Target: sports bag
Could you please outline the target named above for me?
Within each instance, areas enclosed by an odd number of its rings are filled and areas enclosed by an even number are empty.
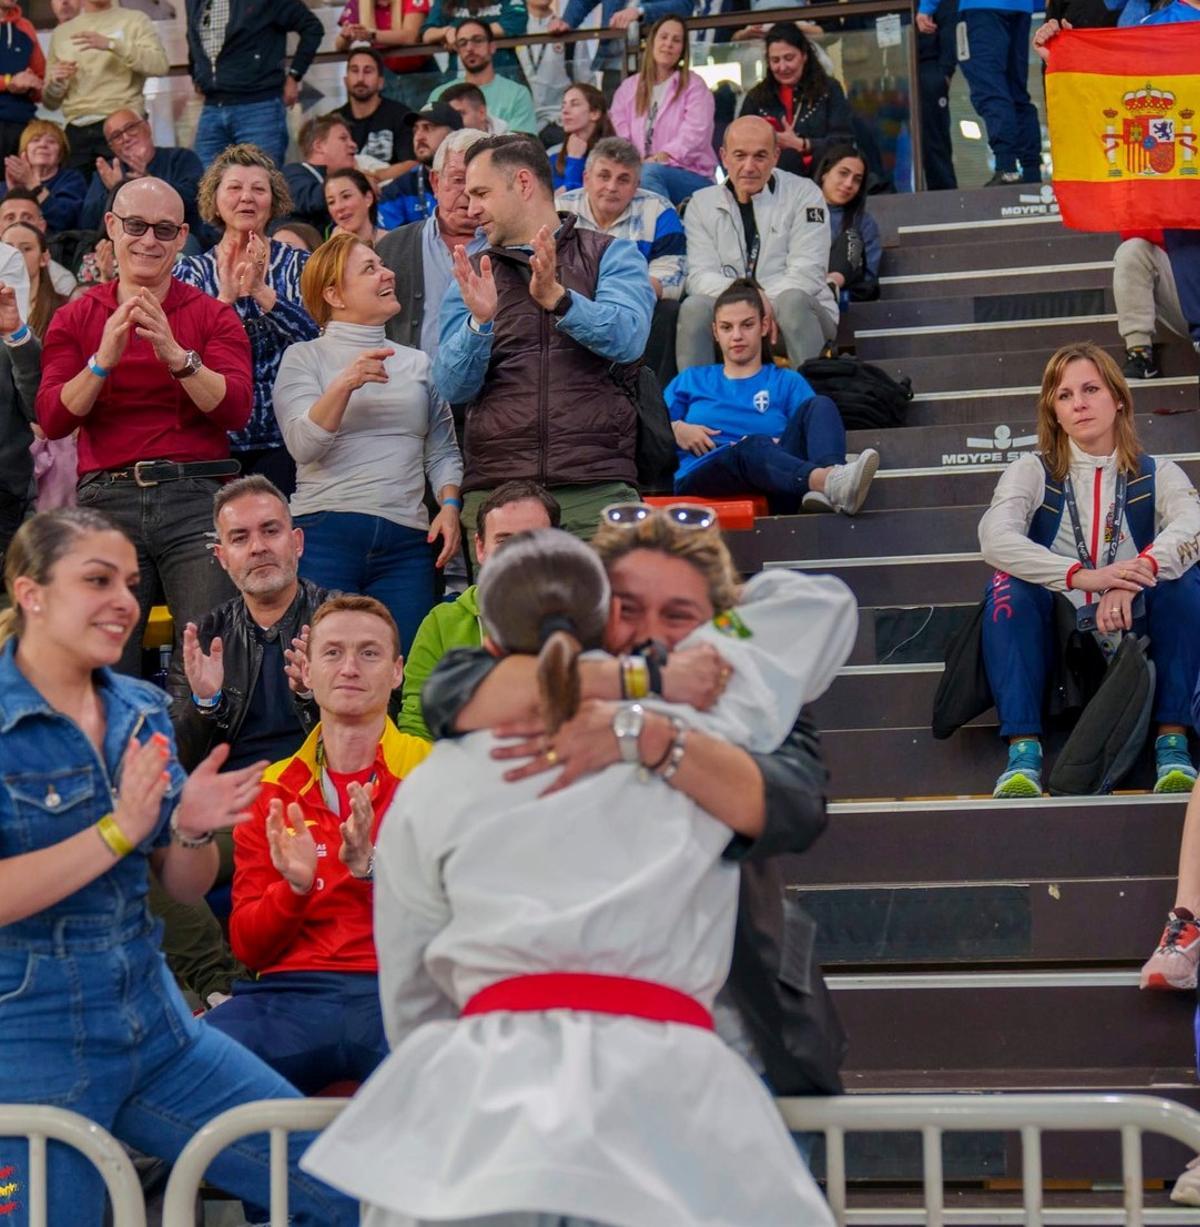
[[[814,358],[804,363],[799,370],[817,394],[829,397],[838,407],[846,429],[882,429],[903,425],[906,408],[914,395],[908,376],[897,381],[879,367],[850,356],[832,358]]]

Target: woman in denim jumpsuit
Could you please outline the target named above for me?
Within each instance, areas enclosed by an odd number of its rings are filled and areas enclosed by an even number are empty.
[[[299,1097],[294,1088],[241,1046],[193,1018],[172,981],[159,948],[159,929],[146,908],[148,868],[152,864],[169,892],[186,902],[202,897],[217,867],[210,831],[240,819],[256,794],[263,764],[218,776],[225,754],[216,751],[188,780],[175,757],[166,695],[152,685],[111,672],[137,619],[137,563],[133,545],[106,517],[81,508],[40,514],[21,527],[8,552],[4,580],[13,607],[0,617],[0,1101],[55,1105],[81,1113],[139,1150],[171,1161],[202,1125],[224,1110],[252,1100]],[[100,1227],[106,1207],[102,1179],[82,1156],[52,1142],[48,1161],[51,1227]],[[297,1133],[291,1137],[293,1222],[324,1226],[357,1223],[357,1207],[294,1167],[311,1138]],[[256,1136],[231,1146],[209,1169],[214,1184],[248,1200],[268,1202],[268,1140]],[[28,1171],[25,1141],[0,1138],[0,1167],[13,1169],[5,1180],[23,1186]],[[15,1224],[24,1223],[24,1187],[16,1191]]]

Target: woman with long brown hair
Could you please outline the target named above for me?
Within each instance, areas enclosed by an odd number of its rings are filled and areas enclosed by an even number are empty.
[[[642,1227],[686,1222],[825,1225],[832,1219],[761,1083],[747,1064],[714,1034],[711,1008],[729,967],[737,905],[738,869],[723,857],[730,830],[668,784],[686,755],[688,708],[677,708],[668,753],[662,762],[637,767],[639,704],[628,704],[623,761],[572,785],[562,795],[540,796],[541,781],[503,782],[488,731],[438,745],[407,780],[383,823],[375,861],[376,929],[382,998],[392,1055],[306,1157],[303,1166],[363,1200],[367,1227],[463,1221],[527,1227],[613,1223]],[[579,653],[599,647],[617,614],[602,561],[587,546],[556,529],[511,538],[480,573],[480,610],[496,652],[536,654],[541,714],[552,735],[579,705]]]
[[[555,191],[582,188],[584,169],[588,155],[599,140],[615,135],[610,117],[607,99],[599,89],[587,83],[575,83],[564,91],[561,106],[560,122],[564,135],[563,143],[548,150]]]
[[[640,71],[623,82],[614,93],[611,109],[615,132],[632,143],[644,159],[641,187],[666,197],[676,206],[702,188],[712,184],[717,160],[713,146],[714,120],[714,99],[704,79],[690,69],[688,31],[681,17],[669,15],[656,21],[647,33]]]
[[[1193,485],[1175,462],[1146,455],[1136,433],[1131,392],[1118,366],[1100,346],[1086,342],[1060,348],[1047,362],[1038,403],[1038,453],[1021,456],[1004,472],[978,530],[984,560],[998,570],[988,586],[982,623],[983,658],[1010,758],[993,791],[996,797],[1034,797],[1041,794],[1043,711],[1056,641],[1053,629],[1055,593],[1063,593],[1075,608],[1079,629],[1093,632],[1108,656],[1126,631],[1149,632],[1155,666],[1156,792],[1189,793],[1198,775],[1188,752],[1187,733],[1200,664],[1200,573],[1194,566],[1200,531],[1200,503]]]

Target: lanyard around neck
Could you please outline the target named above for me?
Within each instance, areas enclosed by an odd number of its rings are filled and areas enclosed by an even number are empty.
[[[1069,473],[1064,480],[1064,494],[1073,530],[1077,554],[1082,565],[1090,569],[1097,567],[1097,562],[1093,560],[1082,529],[1075,494]],[[1102,566],[1111,565],[1115,560],[1119,544],[1126,495],[1127,481],[1124,472],[1117,472],[1113,504],[1112,531]]]

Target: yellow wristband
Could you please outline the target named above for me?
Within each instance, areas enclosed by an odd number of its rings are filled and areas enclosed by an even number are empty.
[[[623,663],[625,682],[625,697],[633,700],[645,698],[649,693],[649,671],[643,659],[639,657],[625,657]]]
[[[96,821],[96,828],[101,838],[112,854],[118,859],[125,857],[134,851],[134,845],[130,843],[111,813]]]

